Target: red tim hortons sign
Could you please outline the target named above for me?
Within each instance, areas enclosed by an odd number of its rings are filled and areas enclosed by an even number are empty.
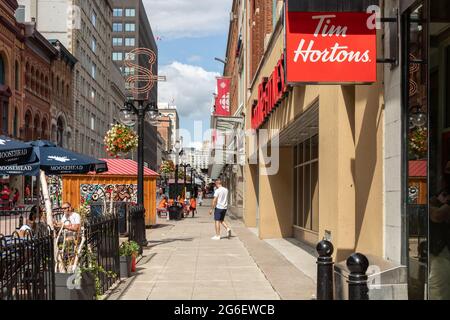
[[[303,83],[372,83],[377,81],[377,46],[376,29],[371,27],[370,20],[371,14],[360,12],[286,12],[287,19],[286,28],[286,62],[287,80],[288,84]]]
[[[257,129],[261,127],[275,109],[278,105],[279,106],[287,94],[288,88],[285,80],[284,57],[282,57],[278,62],[270,76],[262,80],[258,87],[258,99],[253,103],[251,118],[252,129]]]

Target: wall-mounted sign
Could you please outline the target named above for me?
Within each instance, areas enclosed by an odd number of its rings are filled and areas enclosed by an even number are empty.
[[[221,77],[217,79],[217,91],[218,93],[215,102],[215,115],[218,116],[229,116],[231,115],[230,104],[230,94],[231,78]]]
[[[262,125],[272,112],[282,101],[287,91],[287,87],[285,79],[284,59],[282,57],[277,64],[274,70],[269,78],[264,78],[263,81],[259,84],[258,91],[258,99],[252,107],[252,129],[258,129]]]
[[[353,12],[292,12],[286,11],[286,74],[288,83],[372,83],[377,81],[377,48],[376,29],[370,27],[368,23],[371,17],[369,13]]]

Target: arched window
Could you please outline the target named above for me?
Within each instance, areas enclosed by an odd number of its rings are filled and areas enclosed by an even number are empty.
[[[32,140],[32,128],[31,130],[32,117],[31,112],[28,110],[25,115],[24,130],[25,128],[25,140],[29,141]]]
[[[45,96],[45,81],[44,74],[41,74],[40,79],[40,94],[41,96]]]
[[[35,85],[36,81],[35,74],[34,66],[32,66],[31,69],[31,90],[34,91],[36,90],[36,86]]]
[[[64,147],[64,139],[65,123],[63,118],[61,117],[59,117],[57,123],[57,145],[61,147]]]
[[[0,85],[4,85],[5,83],[5,66],[3,58],[0,55]]]
[[[41,135],[42,139],[47,140],[48,140],[48,122],[46,118],[45,117],[42,121],[41,128]]]
[[[45,78],[45,96],[48,100],[50,97],[50,95],[49,80],[47,75]]]
[[[40,139],[40,132],[41,124],[39,115],[37,114],[34,119],[34,125],[33,139],[36,140]]]
[[[20,89],[20,70],[18,61],[16,61],[15,64],[15,89],[18,90]]]
[[[30,66],[28,62],[26,64],[26,76],[25,74],[26,84],[27,88],[30,88],[31,84],[31,81]]]
[[[13,133],[14,137],[19,137],[19,112],[17,107],[16,107],[14,112],[13,127]]]
[[[60,93],[60,88],[59,75],[56,80],[56,92],[58,96]]]

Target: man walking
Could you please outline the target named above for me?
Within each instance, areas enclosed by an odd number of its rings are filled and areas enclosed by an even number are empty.
[[[214,211],[215,227],[216,235],[211,240],[221,240],[220,232],[221,226],[222,224],[226,229],[228,238],[232,237],[231,236],[231,230],[224,220],[227,212],[228,206],[228,190],[222,186],[222,182],[219,178],[215,183],[216,187],[212,208],[210,211],[210,215],[212,215]]]

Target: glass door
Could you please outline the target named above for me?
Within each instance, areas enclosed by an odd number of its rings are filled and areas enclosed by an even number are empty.
[[[428,127],[428,76],[427,55],[428,41],[426,20],[428,9],[425,1],[420,1],[406,12],[404,19],[405,50],[404,57],[405,64],[404,69],[404,78],[405,124],[406,148],[404,156],[406,165],[406,197],[406,251],[409,274],[409,299],[416,300],[427,299],[427,288],[428,260],[427,256],[428,238]]]

